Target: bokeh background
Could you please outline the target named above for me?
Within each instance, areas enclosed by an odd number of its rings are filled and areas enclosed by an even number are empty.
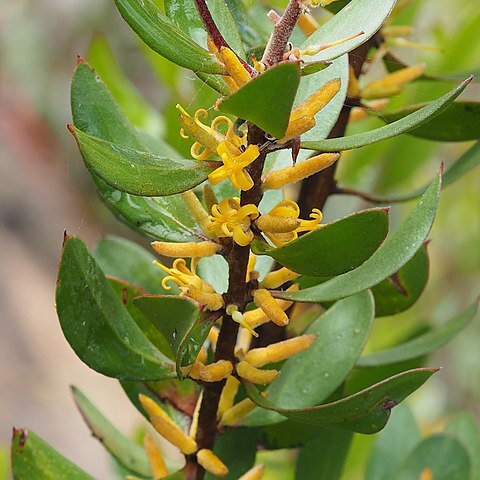
[[[57,264],[64,230],[81,237],[91,246],[107,233],[125,236],[149,244],[116,221],[99,201],[73,141],[65,126],[69,121],[69,84],[77,53],[86,56],[93,36],[104,33],[122,69],[151,105],[149,130],[173,138],[179,128],[170,112],[179,95],[187,101],[192,92],[192,78],[186,71],[174,70],[141,51],[135,35],[128,30],[110,0],[3,0],[0,16],[0,445],[8,445],[12,426],[30,428],[98,479],[109,479],[109,461],[100,444],[92,438],[74,406],[68,385],[79,385],[123,432],[132,434],[142,421],[116,382],[90,370],[78,360],[63,337],[55,314],[54,293]],[[480,168],[443,192],[439,213],[430,239],[431,280],[420,302],[402,316],[378,320],[371,348],[379,338],[394,338],[414,325],[443,322],[471,303],[480,290]],[[447,0],[415,0],[400,19],[415,25],[412,41],[441,48],[435,51],[402,48],[394,51],[410,64],[426,60],[430,74],[445,77],[480,70],[480,11],[477,0],[464,0],[461,5]],[[431,180],[440,162],[451,164],[470,144],[439,144],[404,136],[345,155],[339,175],[342,184],[383,194],[407,193]],[[454,411],[465,408],[480,417],[480,391],[479,318],[427,363],[446,367],[410,400],[425,430],[436,429]],[[446,91],[446,86],[421,82],[407,89],[393,104],[399,106],[416,101],[430,101]],[[325,211],[328,220],[368,205],[348,197],[331,197]],[[401,219],[413,205],[409,204],[392,208],[394,223]],[[476,82],[462,98],[479,99],[480,89]],[[0,454],[0,469],[4,471],[7,461],[5,451]],[[167,110],[169,120],[163,122],[157,113]]]

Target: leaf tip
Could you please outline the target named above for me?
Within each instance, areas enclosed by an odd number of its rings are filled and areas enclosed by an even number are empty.
[[[12,440],[14,440],[17,436],[19,439],[18,445],[20,449],[23,449],[25,445],[28,438],[28,430],[26,430],[19,428],[14,427],[13,429],[12,436]]]
[[[70,238],[73,238],[69,235],[68,234],[66,228],[63,233],[63,237],[62,246],[63,248],[67,242]]]

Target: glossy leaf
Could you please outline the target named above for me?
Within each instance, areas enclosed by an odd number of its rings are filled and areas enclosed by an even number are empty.
[[[412,258],[425,240],[431,228],[437,209],[441,184],[441,175],[439,174],[408,217],[392,236],[388,238],[378,250],[364,263],[356,269],[334,278],[320,285],[295,292],[275,292],[275,296],[291,299],[295,301],[316,302],[330,301],[349,296],[372,287],[394,274]]]
[[[421,439],[420,430],[411,411],[405,403],[403,403],[394,409],[387,425],[377,436],[373,445],[367,464],[365,476],[365,480],[388,480],[392,479],[400,466]]]
[[[375,298],[375,309],[377,317],[392,315],[403,312],[415,304],[423,292],[427,283],[429,274],[429,262],[427,250],[427,245],[424,244],[417,252],[399,271],[372,288],[372,292]]]
[[[415,338],[405,343],[396,346],[384,351],[368,355],[359,359],[356,366],[359,367],[373,367],[391,364],[417,358],[430,353],[438,349],[449,341],[471,322],[478,310],[478,301],[476,301],[459,315],[453,318],[441,326],[434,328],[426,333]]]
[[[317,339],[309,349],[288,359],[283,366],[279,378],[267,388],[268,400],[284,409],[295,409],[311,407],[325,401],[340,385],[353,367],[361,352],[368,338],[374,316],[374,309],[373,298],[369,292],[364,292],[358,295],[339,301],[310,325],[305,333],[317,335]],[[246,424],[251,425],[264,425],[281,421],[283,417],[273,412],[258,409],[247,417]]]
[[[167,340],[176,358],[177,374],[182,377],[181,367],[192,364],[199,352],[213,324],[214,312],[201,312],[198,304],[185,297],[152,295],[139,297],[134,300],[134,304],[150,319]]]
[[[261,427],[260,431],[261,435],[260,443],[266,450],[271,450],[300,447],[313,440],[323,432],[323,427],[306,425],[303,423],[299,423],[284,419],[282,422]]]
[[[164,57],[181,66],[196,71],[211,73],[222,73],[223,69],[207,50],[203,49],[173,23],[168,17],[163,14],[159,6],[152,0],[115,0],[116,5],[122,16],[132,29],[150,48]]]
[[[288,409],[279,407],[261,395],[257,388],[251,384],[245,383],[248,395],[257,405],[265,409],[276,411],[285,417],[301,423],[305,423],[311,425],[332,426],[365,434],[371,434],[380,431],[386,424],[390,415],[390,410],[423,384],[437,369],[417,369],[401,373],[357,393],[334,402],[304,409]]]
[[[237,480],[244,474],[254,465],[255,461],[259,433],[256,429],[248,428],[240,428],[227,430],[220,434],[215,441],[213,451],[229,469],[228,474],[223,478],[226,480]],[[207,472],[205,476],[205,480],[214,480],[219,478]]]
[[[394,7],[396,0],[370,0],[366,2],[362,0],[352,0],[344,8],[327,22],[315,31],[304,43],[301,48],[305,48],[312,45],[323,46],[363,32],[363,34],[352,39],[335,46],[328,48],[309,58],[310,61],[322,61],[334,59],[354,49],[364,43],[378,31],[385,21]]]
[[[283,63],[269,69],[246,84],[236,92],[222,101],[219,105],[219,109],[225,112],[230,113],[242,119],[250,121],[277,138],[283,137],[287,128],[292,107],[300,80],[300,69],[295,63]]]
[[[478,424],[472,414],[466,412],[462,412],[457,414],[449,420],[444,432],[455,437],[463,444],[469,454],[472,470],[472,475],[470,480],[480,480],[480,458],[478,454],[480,450],[480,432]]]
[[[252,250],[259,255],[267,255],[273,258],[282,265],[300,274],[322,277],[335,276],[357,268],[367,260],[377,250],[388,234],[389,223],[388,218],[388,209],[371,209],[362,211],[326,225],[318,229],[308,233],[291,242],[279,248],[272,248],[257,240],[252,245]]]
[[[139,286],[151,293],[178,293],[178,288],[168,292],[162,288],[161,283],[166,274],[165,272],[153,264],[156,257],[151,253],[133,241],[113,236],[107,236],[98,242],[94,250],[94,257],[103,272],[107,275]]]
[[[144,448],[134,442],[126,437],[112,425],[109,421],[91,402],[78,388],[72,386],[72,392],[78,408],[83,418],[94,437],[98,439],[114,458],[131,472],[147,477],[151,476],[151,468],[147,457]]]
[[[102,272],[82,241],[74,237],[67,237],[65,241],[58,275],[56,295],[57,312],[64,335],[79,358],[91,368],[105,375],[121,379],[142,380],[153,380],[172,377],[174,373],[172,362],[158,351],[141,331],[122,304]]]
[[[425,139],[444,142],[459,142],[472,140],[476,140],[480,138],[480,102],[466,101],[453,103],[444,111],[430,121],[423,125],[410,131],[409,134]],[[396,112],[383,113],[380,117],[389,123],[396,121],[422,108],[425,104],[411,106]]]
[[[327,429],[323,429],[322,433],[316,438],[299,450],[296,464],[295,475],[295,480],[304,480],[308,479],[323,480],[340,480],[342,475],[344,465],[351,445],[352,437],[352,432],[341,430]]]
[[[328,68],[318,73],[306,77],[302,76],[294,105],[295,106],[299,104],[308,98],[315,92],[328,82],[335,79],[340,79],[341,84],[339,92],[334,96],[330,102],[315,115],[315,120],[316,124],[313,128],[302,135],[302,141],[322,139],[327,137],[332,129],[337,119],[344,104],[347,92],[349,80],[349,70],[348,55],[343,55],[332,61]]]
[[[463,91],[473,78],[471,76],[457,87],[448,93],[424,107],[388,125],[366,132],[339,138],[335,138],[317,141],[308,141],[301,144],[303,148],[325,152],[334,152],[362,147],[374,143],[391,138],[410,131],[426,123],[435,116],[443,112]]]
[[[140,136],[121,110],[106,86],[86,62],[80,60],[75,71],[71,87],[71,103],[74,125],[87,134],[121,145],[125,145],[140,150],[147,150]],[[198,234],[195,229],[196,225],[180,196],[172,196],[165,198],[153,198],[130,195],[115,189],[107,184],[96,175],[92,175],[100,195],[106,203],[123,221],[143,234],[159,240],[177,242],[198,240]],[[165,145],[160,149],[157,141],[155,153],[159,155],[171,155],[170,149]]]
[[[427,468],[431,469],[432,477],[436,480],[463,480],[470,479],[471,471],[471,464],[468,453],[462,443],[454,437],[443,435],[435,435],[424,440],[414,449],[397,472],[393,478],[396,480],[410,480],[420,478],[424,470]]]
[[[167,157],[161,157],[145,151],[140,151],[103,140],[89,135],[72,126],[72,131],[82,153],[86,166],[103,180],[115,189],[135,195],[152,196],[166,196],[186,191],[203,182],[212,171],[222,163],[219,162],[199,162],[194,160],[174,159]]]
[[[14,429],[13,434],[11,451],[13,476],[15,480],[94,480],[94,478],[82,470],[59,453],[34,433],[30,431],[19,429]]]

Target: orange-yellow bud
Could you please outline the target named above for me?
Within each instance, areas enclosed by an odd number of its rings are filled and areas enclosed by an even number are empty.
[[[275,289],[287,282],[293,280],[299,276],[299,274],[285,267],[281,268],[267,274],[264,279],[260,283],[260,287],[268,289]]]
[[[236,369],[239,376],[252,383],[256,384],[265,385],[273,382],[279,375],[279,371],[275,370],[262,370],[255,367],[245,361],[242,361],[237,364]]]
[[[226,476],[229,472],[228,468],[225,465],[211,450],[207,449],[202,449],[197,452],[197,458],[198,462],[205,470],[214,475],[218,477],[222,477]]]
[[[265,465],[261,464],[260,464],[253,467],[244,474],[237,480],[261,480],[264,474],[265,470]]]
[[[176,258],[181,257],[193,258],[198,257],[206,257],[211,256],[217,253],[221,247],[220,245],[209,241],[175,243],[154,241],[151,245],[157,253],[164,256]]]
[[[160,417],[173,425],[176,425],[169,415],[165,412],[161,406],[157,404],[154,400],[147,396],[143,394],[139,394],[139,400],[143,408],[150,417]]]
[[[206,382],[217,382],[222,380],[226,378],[231,374],[233,370],[233,366],[231,362],[226,360],[218,360],[218,361],[205,366],[201,366],[199,372],[199,380]]]
[[[289,322],[288,317],[282,309],[276,302],[268,290],[264,289],[258,289],[253,292],[254,301],[263,311],[268,317],[272,321],[279,326],[286,326]]]
[[[237,56],[233,51],[226,47],[222,47],[220,53],[223,62],[227,71],[232,79],[234,80],[238,87],[240,87],[249,82],[251,79],[250,75],[240,61]]]
[[[217,418],[220,420],[224,413],[232,407],[240,384],[239,380],[232,376],[229,376],[226,381],[225,386],[223,387],[218,406],[217,413]]]
[[[318,23],[312,15],[308,13],[302,13],[299,18],[298,22],[298,26],[303,33],[308,36],[312,34],[318,29],[319,25]]]
[[[194,454],[197,450],[197,445],[195,441],[187,435],[175,424],[173,424],[165,420],[161,417],[152,417],[151,422],[156,431],[164,438],[175,446],[180,449],[180,451],[186,455]]]
[[[248,398],[246,398],[233,406],[224,413],[221,418],[220,425],[226,426],[230,426],[234,425],[241,419],[256,408],[255,403]]]
[[[296,229],[300,224],[300,220],[297,218],[277,216],[266,214],[260,216],[256,222],[257,227],[264,232],[275,233],[287,233],[292,231]]]
[[[162,456],[156,444],[154,439],[150,433],[146,433],[144,437],[144,446],[151,468],[154,479],[161,479],[168,476],[169,473]]]

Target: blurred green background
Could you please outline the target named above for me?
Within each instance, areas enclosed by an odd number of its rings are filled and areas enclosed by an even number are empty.
[[[178,127],[172,108],[181,98],[187,106],[192,101],[208,108],[212,98],[204,88],[195,94],[192,75],[144,52],[109,0],[5,0],[0,11],[0,314],[2,333],[0,337],[0,443],[7,445],[13,425],[32,429],[97,478],[108,478],[108,461],[102,447],[90,436],[73,404],[68,385],[78,384],[121,430],[132,434],[141,419],[124,397],[116,381],[98,375],[80,362],[63,338],[53,307],[56,268],[64,230],[82,237],[91,246],[106,233],[127,236],[148,244],[116,221],[98,199],[77,150],[65,127],[69,120],[69,84],[77,53],[86,57],[94,34],[104,33],[120,65],[137,89],[128,89],[128,97],[140,99],[136,109],[147,115],[147,130],[172,139],[176,148],[186,149],[178,138]],[[432,278],[422,298],[411,310],[393,318],[378,319],[369,349],[386,346],[418,325],[443,322],[468,305],[480,291],[480,168],[444,191],[429,248]],[[415,0],[395,22],[415,25],[412,41],[440,48],[440,52],[397,47],[394,52],[408,63],[428,62],[427,73],[438,77],[480,71],[480,11],[477,0],[465,0],[461,5],[447,0]],[[448,166],[471,145],[438,143],[404,136],[344,155],[338,177],[342,185],[386,195],[409,192],[431,180],[442,161]],[[428,365],[446,367],[409,401],[426,431],[438,429],[449,415],[459,409],[467,409],[480,418],[480,356],[477,351],[480,340],[478,318],[462,334],[428,361]],[[448,90],[448,83],[417,82],[392,102],[392,108],[433,99]],[[352,197],[331,197],[324,212],[327,221],[369,205]],[[411,203],[391,208],[394,225],[411,209]],[[461,98],[479,100],[480,86],[477,80]],[[353,468],[366,440],[358,435],[357,448],[349,461]],[[292,478],[281,464],[268,478]],[[374,128],[378,123],[370,120],[352,128]],[[147,109],[139,93],[154,107]],[[115,73],[115,65],[106,66],[106,72]],[[167,121],[161,120],[160,112],[166,111]]]

